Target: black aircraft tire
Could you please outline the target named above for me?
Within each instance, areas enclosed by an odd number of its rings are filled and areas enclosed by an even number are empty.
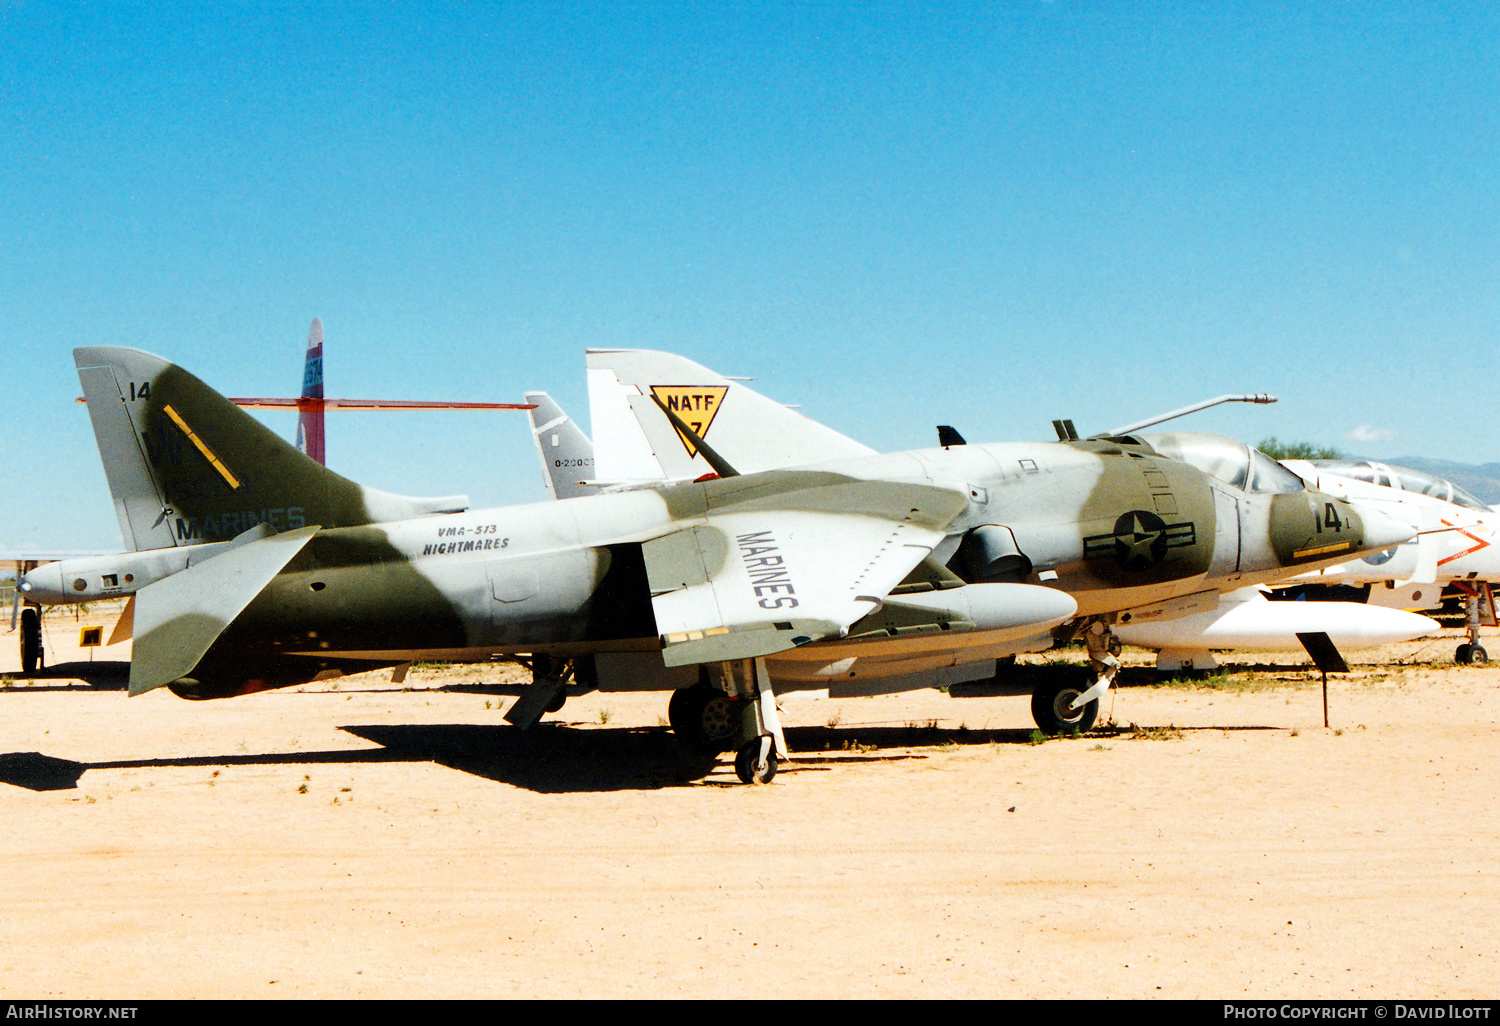
[[[1486,650],[1480,645],[1465,643],[1459,646],[1455,654],[1455,661],[1460,664],[1471,665],[1480,665],[1488,662],[1488,655]]]
[[[687,706],[691,701],[691,693],[694,688],[680,688],[673,691],[669,699],[668,712],[668,723],[673,732],[681,737],[686,729],[685,724],[687,717]]]
[[[28,607],[23,609],[21,615],[20,648],[22,672],[27,675],[34,674],[43,660],[43,641],[39,610]]]
[[[736,756],[735,763],[737,775],[742,782],[748,784],[769,784],[775,777],[778,766],[778,760],[774,750],[766,751],[763,764],[760,760],[762,746],[772,747],[769,738],[762,737],[754,740],[741,747]]]
[[[1031,706],[1034,719],[1041,732],[1050,735],[1084,733],[1091,729],[1097,718],[1099,707],[1099,700],[1095,698],[1078,710],[1070,710],[1069,706],[1075,699],[1086,691],[1089,686],[1086,682],[1082,684],[1068,684],[1047,683],[1039,684],[1033,694]]]
[[[671,728],[683,744],[693,749],[719,753],[730,749],[736,734],[738,714],[733,701],[723,692],[710,686],[700,684],[674,691],[669,703],[668,718]]]

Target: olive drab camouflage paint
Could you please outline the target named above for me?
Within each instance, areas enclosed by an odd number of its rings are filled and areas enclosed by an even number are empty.
[[[655,483],[548,503],[470,511],[464,498],[410,499],[359,486],[307,458],[186,371],[135,350],[90,347],[74,352],[129,553],[52,565],[28,580],[50,602],[133,593],[138,625],[132,694],[165,685],[188,697],[220,697],[417,659],[484,660],[515,653],[583,663],[597,656],[643,654],[661,668],[764,663],[749,679],[799,686],[881,677],[901,681],[1040,646],[1063,623],[1181,615],[1202,597],[1403,540],[1411,533],[1302,487],[1256,493],[1253,468],[1240,482],[1194,465],[1197,449],[1138,438],[954,446],[882,455],[679,357],[637,353],[591,362],[591,382],[607,371],[657,464]],[[674,401],[692,436],[711,435],[740,475],[700,480],[704,455],[663,413]]]

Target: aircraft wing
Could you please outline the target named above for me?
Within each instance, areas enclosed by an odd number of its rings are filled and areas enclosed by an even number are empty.
[[[643,549],[654,611],[668,666],[769,655],[814,641],[845,636],[850,625],[880,607],[886,597],[945,535],[944,527],[966,505],[967,496],[930,487],[866,481],[865,489],[893,493],[860,508],[900,507],[882,515],[809,508],[732,509],[706,515],[705,521],[644,543]]]

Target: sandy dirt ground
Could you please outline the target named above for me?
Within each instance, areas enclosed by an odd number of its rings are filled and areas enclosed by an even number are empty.
[[[1035,744],[1025,698],[952,698],[933,692],[846,701],[786,699],[783,716],[796,758],[767,786],[740,786],[727,759],[693,780],[664,725],[665,695],[581,695],[526,735],[502,723],[501,666],[415,669],[402,687],[381,673],[219,702],[183,702],[164,690],[128,700],[122,686],[127,646],[79,652],[72,615],[47,623],[57,677],[0,680],[0,813],[5,871],[0,881],[0,994],[7,998],[312,997],[846,997],[1493,998],[1500,990],[1500,918],[1495,915],[1496,782],[1500,779],[1500,668],[1450,666],[1455,636],[1351,655],[1355,672],[1329,681],[1332,729],[1324,729],[1320,683],[1298,654],[1271,655],[1216,681],[1156,686],[1137,668],[1112,701],[1117,730]],[[16,672],[14,635],[0,641],[0,674]]]

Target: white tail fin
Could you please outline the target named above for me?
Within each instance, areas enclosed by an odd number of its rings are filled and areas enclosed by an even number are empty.
[[[714,471],[688,436],[675,429],[657,402],[671,410],[741,474],[872,454],[873,450],[739,383],[674,354],[645,350],[589,350],[587,360],[597,477],[603,480],[689,479]]]
[[[533,435],[544,473],[544,481],[552,499],[562,499],[598,493],[598,489],[583,484],[594,479],[594,446],[588,437],[546,392],[527,392],[523,401],[536,405],[529,413]]]

